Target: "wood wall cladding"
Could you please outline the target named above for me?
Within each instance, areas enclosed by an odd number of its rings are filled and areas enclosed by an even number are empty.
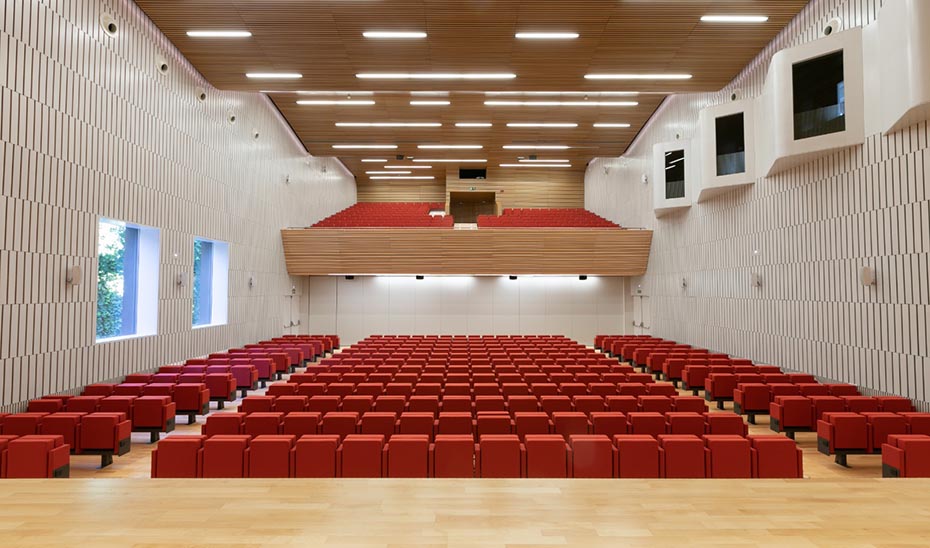
[[[635,276],[645,274],[653,232],[642,230],[579,229],[491,229],[469,230],[427,229],[283,229],[282,236],[288,271],[292,275],[377,274],[451,274],[466,275],[553,274],[566,275]]]
[[[385,181],[381,180],[371,181],[360,179],[357,184],[357,196],[359,202],[434,202],[441,203],[446,201],[446,190],[444,182],[430,181]]]
[[[495,191],[497,195],[498,208],[584,208],[584,172],[571,169],[533,168],[489,168],[487,180],[460,180],[457,168],[449,168],[446,175],[446,191],[451,192],[466,192],[473,188],[482,192]]]

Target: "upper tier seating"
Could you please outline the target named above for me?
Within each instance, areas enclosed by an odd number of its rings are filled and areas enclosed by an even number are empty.
[[[444,210],[445,206],[441,203],[358,203],[315,224],[312,228],[452,228],[455,222],[451,216],[430,216],[430,210]]]
[[[549,208],[513,208],[504,210],[501,216],[485,215],[478,216],[478,228],[537,228],[541,227],[556,228],[621,228],[620,226],[584,209],[578,208],[565,208],[561,209]]]

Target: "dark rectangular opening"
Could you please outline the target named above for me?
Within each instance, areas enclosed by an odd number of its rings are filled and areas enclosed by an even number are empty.
[[[717,177],[745,172],[745,146],[744,113],[737,113],[716,119],[716,169]]]
[[[794,139],[798,140],[845,131],[845,97],[843,51],[841,50],[823,56],[801,62],[794,65],[792,73],[794,128]]]
[[[459,180],[472,179],[487,179],[487,169],[467,168],[459,168]]]
[[[683,149],[665,152],[665,187],[666,199],[673,199],[685,197],[685,154]]]

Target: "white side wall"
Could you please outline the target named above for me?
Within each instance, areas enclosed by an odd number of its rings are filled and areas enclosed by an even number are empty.
[[[839,15],[847,27],[867,24],[876,18],[882,0],[814,0],[736,80],[721,92],[670,97],[623,158],[595,160],[588,169],[585,187],[586,208],[623,225],[653,228],[655,235],[647,276],[631,283],[642,284],[651,304],[651,334],[703,346],[835,380],[855,383],[871,391],[906,395],[930,410],[930,290],[928,284],[930,241],[930,188],[926,172],[930,165],[930,130],[926,121],[886,136],[871,131],[864,146],[846,149],[692,207],[687,211],[656,219],[652,211],[652,187],[641,182],[643,173],[652,178],[652,146],[663,141],[694,138],[700,108],[726,101],[735,90],[744,99],[759,95],[770,57],[778,50],[816,39],[826,22]],[[878,286],[866,288],[859,283],[858,272],[863,265],[878,269]],[[752,287],[751,275],[762,275],[762,288]],[[867,73],[866,80],[879,76]]]
[[[125,0],[7,0],[0,4],[0,315],[0,411],[22,408],[20,402],[49,393],[67,390],[282,333],[296,312],[305,330],[307,306],[292,306],[292,300],[305,299],[306,279],[287,276],[279,230],[288,226],[306,226],[355,202],[355,183],[339,162],[329,159],[309,159],[268,100],[258,95],[221,92],[210,87],[131,1]],[[158,336],[95,345],[96,233],[100,215],[161,228],[161,251]],[[229,324],[192,331],[190,284],[179,290],[173,282],[179,272],[192,272],[194,236],[230,242]],[[85,280],[75,288],[65,285],[66,267],[81,265]],[[99,23],[101,13],[112,14],[119,26],[117,37],[106,36]],[[156,71],[157,58],[168,60],[168,75]],[[207,91],[204,103],[197,99],[201,88]],[[257,280],[254,288],[247,287],[250,275]],[[226,120],[230,113],[237,115],[235,125]]]
[[[613,277],[590,277],[583,282],[577,277],[519,277],[516,281],[505,277],[426,277],[423,281],[410,277],[357,277],[352,280],[335,276],[309,278],[310,332],[339,333],[342,344],[351,344],[373,334],[562,334],[585,344],[592,344],[595,334],[620,332],[628,322],[624,309],[630,306],[625,279]]]

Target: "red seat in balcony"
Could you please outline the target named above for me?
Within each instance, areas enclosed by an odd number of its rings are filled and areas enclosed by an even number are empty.
[[[659,443],[655,437],[648,435],[621,435],[614,437],[614,442],[617,448],[617,461],[616,476],[620,478],[660,478],[660,470]]]
[[[306,435],[316,435],[319,431],[321,420],[321,414],[316,412],[292,412],[284,414],[280,432],[285,435],[294,435],[298,437]]]
[[[724,435],[706,435],[704,439],[705,445],[706,477],[713,478],[753,478],[753,473],[751,449],[751,442],[742,436]]]
[[[255,412],[261,412],[265,413],[274,411],[275,397],[271,396],[250,396],[242,399],[238,409],[241,412],[248,414]]]
[[[517,435],[486,435],[481,437],[476,454],[477,472],[479,477],[490,478],[517,478],[522,477],[525,448]]]
[[[570,477],[571,471],[568,456],[568,448],[565,440],[561,435],[547,434],[532,434],[524,437],[525,454],[526,458],[525,467],[525,476],[531,478],[565,478]]]
[[[210,400],[217,402],[217,409],[223,409],[226,402],[231,402],[236,400],[236,382],[233,376],[227,372],[218,372],[216,373],[209,373],[204,376],[204,381],[210,394]]]
[[[133,403],[132,419],[133,431],[140,432],[149,432],[152,444],[158,441],[162,432],[167,433],[175,430],[175,421],[176,407],[169,396],[144,396],[135,399]]]
[[[342,440],[347,436],[356,433],[358,429],[359,419],[359,413],[355,412],[331,412],[323,414],[320,431],[323,434],[332,434],[339,435]]]
[[[691,435],[667,435],[659,435],[661,475],[666,478],[706,478],[705,454],[703,441],[698,437]]]
[[[298,439],[294,448],[294,477],[303,478],[332,478],[339,476],[337,452],[340,440],[338,435],[305,435]]]
[[[251,441],[249,447],[248,469],[250,478],[290,478],[292,465],[294,461],[294,448],[296,441],[296,436],[290,435],[266,435],[255,436]]]
[[[27,407],[27,412],[56,413],[65,409],[65,401],[58,399],[36,399],[28,402]]]
[[[508,408],[511,413],[524,412],[535,412],[540,410],[539,403],[536,397],[531,395],[525,396],[511,396],[507,398],[507,402]]]
[[[383,395],[377,397],[374,403],[374,410],[377,412],[387,412],[399,414],[405,411],[407,403],[406,397],[401,395]]]
[[[609,439],[613,439],[614,435],[627,434],[627,419],[625,414],[617,412],[594,412],[589,415],[591,426],[591,434],[607,435]]]
[[[431,476],[439,478],[467,478],[474,477],[475,445],[472,435],[438,435],[430,448]]]
[[[423,434],[432,437],[435,429],[435,414],[428,412],[405,412],[400,414],[397,425],[397,433],[406,434]]]
[[[868,412],[862,414],[869,423],[869,429],[870,443],[873,451],[880,451],[883,444],[887,442],[888,435],[901,435],[908,434],[907,417],[898,414],[886,412]]]
[[[311,396],[308,401],[308,411],[324,414],[338,411],[340,406],[341,399],[339,396],[331,395],[320,395],[316,396]]]
[[[207,436],[172,436],[161,440],[152,452],[151,463],[151,478],[193,478],[202,477],[203,444]]]
[[[40,425],[43,418],[49,414],[46,413],[30,412],[7,415],[0,424],[3,435],[11,435],[22,436],[38,434]]]
[[[843,412],[829,412],[824,414],[817,424],[818,451],[827,455],[835,455],[835,461],[842,466],[847,466],[847,454],[870,453],[872,449],[867,418],[857,413]]]
[[[619,395],[615,396],[606,396],[606,403],[608,411],[627,413],[636,412],[639,410],[637,397],[629,395]]]
[[[705,414],[706,430],[706,434],[717,435],[731,435],[746,436],[748,433],[748,425],[743,421],[742,417],[734,413],[726,412],[724,413],[709,413]]]
[[[888,441],[882,448],[883,477],[926,478],[930,478],[930,436],[909,434],[910,435],[895,435],[889,436]]]
[[[740,383],[734,391],[734,413],[747,415],[750,424],[755,424],[755,418],[757,414],[767,414],[769,411],[769,405],[771,402],[771,392],[768,385],[760,383]]]
[[[244,435],[216,435],[205,440],[203,446],[203,453],[202,476],[206,478],[241,478],[248,477],[249,466],[248,462],[249,454],[248,449],[252,436]]]
[[[93,396],[75,396],[68,399],[66,406],[66,411],[70,412],[85,413],[91,413],[96,412],[99,408],[100,402],[106,396],[98,395]]]
[[[489,434],[509,434],[513,433],[513,422],[510,415],[505,412],[479,412],[475,424],[475,431],[478,436]]]
[[[474,423],[471,413],[452,413],[440,412],[438,418],[436,425],[436,434],[456,434],[460,435],[471,434],[474,432]]]
[[[105,467],[112,463],[112,457],[125,455],[130,451],[132,426],[123,413],[114,413],[98,412],[82,416],[78,446],[78,451],[83,454],[101,454],[101,467]]]
[[[687,434],[701,436],[705,434],[706,428],[705,417],[701,414],[690,412],[671,412],[665,414],[666,426],[666,432],[669,434],[686,435]]]
[[[517,435],[522,437],[531,434],[547,434],[551,433],[553,427],[548,414],[543,412],[519,412],[514,414],[514,431]]]
[[[386,476],[397,478],[424,478],[429,477],[429,436],[423,435],[400,434],[392,436],[385,446],[384,452]]]
[[[359,433],[364,434],[381,434],[388,440],[394,433],[397,426],[397,414],[389,412],[368,412],[361,415],[359,426]]]
[[[610,478],[615,476],[616,450],[607,435],[584,434],[569,436],[570,458],[572,469],[572,477],[579,478]]]
[[[748,438],[752,445],[752,453],[754,477],[761,478],[803,478],[803,453],[793,440],[780,436],[749,436]]]
[[[246,416],[245,413],[219,413],[207,415],[206,422],[202,427],[202,434],[206,436],[221,435],[234,435],[244,433],[243,428],[244,420]]]
[[[657,436],[666,432],[666,424],[664,414],[653,412],[634,412],[627,414],[628,430],[629,434],[639,434]]]
[[[253,436],[268,435],[275,435],[280,434],[283,426],[283,414],[275,412],[257,412],[246,415],[243,421],[242,433]]]
[[[793,438],[796,431],[810,431],[814,425],[813,418],[813,408],[811,400],[804,396],[777,396],[770,405],[770,428],[776,432],[786,432],[789,438]]]
[[[340,462],[341,477],[375,478],[383,476],[383,461],[384,437],[380,435],[362,434],[350,434],[344,438],[338,450]]]
[[[897,413],[914,412],[913,404],[909,398],[892,396],[881,396],[874,398],[879,401],[880,411]]]
[[[554,433],[564,436],[567,438],[572,435],[589,434],[591,427],[586,414],[579,412],[556,412],[551,414]]]

